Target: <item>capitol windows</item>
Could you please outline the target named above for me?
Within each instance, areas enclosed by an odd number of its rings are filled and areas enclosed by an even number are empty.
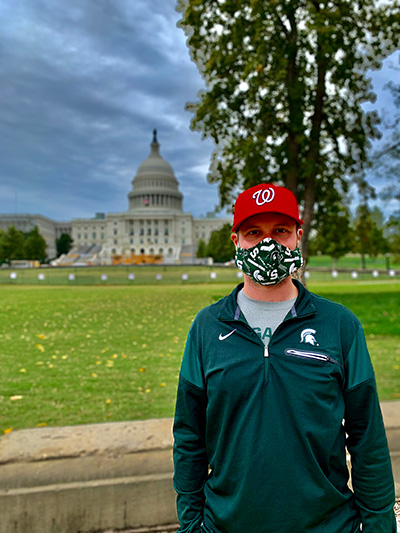
[[[92,234],[92,238],[95,239],[96,239],[96,232],[93,232]]]
[[[158,234],[158,228],[155,228],[154,233],[154,235],[158,236],[159,232]]]
[[[148,236],[151,236],[152,232],[151,233],[151,228],[148,228],[147,233]]]
[[[171,248],[168,249],[168,254],[171,255],[173,254],[173,249]]]
[[[140,236],[144,236],[144,228],[140,228]]]
[[[100,239],[101,238],[103,241],[104,239],[104,233],[101,233]]]
[[[81,239],[81,235],[79,232],[77,235],[77,239]]]
[[[116,229],[114,229],[114,235],[117,235],[118,234],[118,230]]]
[[[88,235],[86,234],[84,234],[84,239],[87,239],[88,237]]]
[[[118,244],[118,240],[116,239],[114,239],[114,244],[117,245]]]
[[[167,236],[169,235],[169,229],[167,226],[164,231],[164,235]]]

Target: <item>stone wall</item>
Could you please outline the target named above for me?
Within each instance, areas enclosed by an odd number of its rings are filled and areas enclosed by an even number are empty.
[[[172,419],[158,419],[153,420],[25,430],[16,431],[0,437],[0,533],[86,533],[113,529],[118,530],[176,523],[175,494],[172,485]],[[390,402],[382,405],[395,476],[397,497],[400,497],[400,403]]]

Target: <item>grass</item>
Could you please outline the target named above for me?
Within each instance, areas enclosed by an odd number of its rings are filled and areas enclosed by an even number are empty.
[[[142,285],[72,286],[5,285],[1,286],[2,302],[0,313],[0,368],[2,379],[0,398],[0,432],[44,425],[63,425],[173,416],[177,380],[185,339],[192,320],[197,311],[230,291],[237,284],[235,280],[226,282],[162,284]],[[317,293],[342,303],[353,310],[362,321],[376,372],[380,400],[400,399],[400,345],[399,341],[400,285],[398,281],[358,283],[314,283],[310,281],[309,288]]]
[[[339,268],[358,269],[362,268],[361,259],[360,255],[356,254],[349,254],[340,258],[335,265],[333,260],[331,257],[324,255],[310,257],[308,263],[310,267]],[[388,258],[384,256],[378,256],[374,258],[367,256],[365,258],[365,263],[366,269],[384,269],[389,268],[398,269],[400,268],[400,264],[393,255]]]

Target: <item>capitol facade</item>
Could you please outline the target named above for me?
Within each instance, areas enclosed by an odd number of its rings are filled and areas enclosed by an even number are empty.
[[[221,218],[211,214],[198,218],[189,213],[184,212],[182,206],[183,196],[179,189],[179,183],[170,164],[161,155],[156,131],[154,130],[150,154],[140,165],[132,182],[132,189],[128,194],[128,211],[116,213],[97,213],[95,217],[74,219],[70,222],[58,222],[39,215],[0,215],[0,228],[6,229],[10,224],[27,232],[37,224],[48,245],[48,257],[55,257],[55,240],[63,233],[69,233],[73,240],[73,249],[69,255],[79,261],[92,257],[96,259],[95,263],[110,263],[115,256],[141,255],[161,256],[163,263],[195,263],[196,252],[200,239],[207,243],[213,231],[218,230],[226,223],[232,224],[232,218]],[[65,257],[59,264],[66,263]]]

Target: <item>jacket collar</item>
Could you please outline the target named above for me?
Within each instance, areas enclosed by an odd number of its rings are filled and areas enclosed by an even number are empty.
[[[292,280],[299,292],[298,296],[292,310],[292,317],[301,317],[316,313],[316,308],[312,300],[312,295],[300,282],[293,278]],[[238,293],[243,287],[245,283],[240,283],[230,294],[221,301],[221,307],[218,316],[218,320],[227,321],[237,320],[239,317],[237,298]]]

